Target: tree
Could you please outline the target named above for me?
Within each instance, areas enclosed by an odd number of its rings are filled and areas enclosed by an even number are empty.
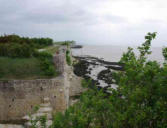
[[[161,67],[158,62],[154,61],[147,61],[147,56],[151,53],[150,49],[151,45],[151,41],[156,38],[156,33],[148,33],[145,38],[145,42],[138,48],[140,55],[136,56],[132,48],[129,47],[127,52],[123,54],[123,55],[120,61],[122,63],[124,63],[124,71],[121,71],[114,74],[115,79],[117,80],[118,88],[116,89],[111,89],[112,93],[110,94],[105,93],[102,88],[99,92],[96,87],[89,89],[81,95],[79,102],[67,109],[64,114],[60,113],[55,115],[53,123],[51,128],[166,128],[167,126],[167,65],[165,62]],[[90,81],[86,82],[85,81],[82,83],[84,87],[88,87],[92,84]],[[164,47],[163,54],[166,59],[167,51]]]

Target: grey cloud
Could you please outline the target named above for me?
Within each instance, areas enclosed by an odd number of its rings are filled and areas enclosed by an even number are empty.
[[[108,21],[112,23],[117,23],[115,24],[120,23],[124,23],[128,21],[124,18],[119,16],[118,16],[110,14],[111,15],[106,15],[101,18],[106,19],[104,20]]]
[[[94,44],[98,44],[102,43],[109,44],[116,42],[120,45],[125,44],[132,42],[137,42],[137,43],[142,41],[145,34],[150,31],[155,31],[159,32],[159,38],[161,38],[160,42],[165,42],[167,39],[165,33],[167,33],[167,26],[164,22],[156,20],[151,20],[145,21],[141,24],[129,24],[127,20],[120,16],[110,14],[106,14],[100,15],[98,12],[100,12],[96,7],[100,5],[101,7],[104,3],[110,0],[40,0],[36,1],[32,0],[0,0],[0,34],[7,33],[7,34],[14,33],[19,34],[23,36],[42,36],[46,37],[48,36],[57,40],[69,40],[67,39],[74,40],[87,44],[91,43]],[[111,23],[115,25],[114,29],[107,25],[105,25]],[[161,45],[165,43],[158,43]],[[95,10],[98,10],[97,14]]]
[[[55,10],[48,13],[47,13],[43,11],[38,11],[38,10],[35,12],[27,12],[23,14],[26,14],[22,17],[23,19],[24,20],[37,23],[60,23],[75,22],[73,23],[80,22],[84,22],[86,20],[91,20],[92,14],[84,10],[79,9],[71,10],[72,11],[68,10],[56,9]]]
[[[92,13],[86,10],[85,10],[79,6],[74,5],[69,2],[65,2],[59,6],[56,5],[59,4],[55,2],[55,3],[53,2],[54,5],[48,5],[50,7],[47,7],[47,5],[44,5],[39,6],[40,4],[36,7],[32,4],[33,5],[28,4],[24,7],[20,5],[24,4],[22,3],[19,4],[20,6],[13,4],[15,3],[11,3],[9,4],[10,8],[9,9],[6,7],[0,10],[5,10],[5,12],[0,12],[1,19],[1,23],[5,23],[7,22],[13,24],[13,22],[35,23],[51,23],[49,24],[56,23],[68,23],[73,22],[76,24],[77,22],[80,23],[88,22],[94,19]],[[1,4],[8,4],[5,2],[1,2]],[[31,3],[33,3],[32,1]]]

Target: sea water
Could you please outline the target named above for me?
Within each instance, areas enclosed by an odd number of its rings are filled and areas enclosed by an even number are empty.
[[[128,45],[127,47],[125,46],[101,46],[85,45],[87,46],[83,46],[83,48],[77,49],[72,49],[72,52],[74,56],[83,56],[87,55],[96,57],[101,58],[102,58],[106,61],[114,62],[118,62],[123,54],[123,53],[127,51]],[[148,56],[148,60],[155,60],[162,64],[164,61],[164,59],[162,53],[162,48],[164,47],[151,47],[152,54]],[[138,55],[139,55],[139,53],[137,49],[137,47],[133,47],[134,49],[135,54]]]

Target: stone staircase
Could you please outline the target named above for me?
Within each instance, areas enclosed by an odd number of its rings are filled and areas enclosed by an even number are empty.
[[[52,123],[52,110],[53,110],[51,106],[50,101],[48,97],[45,97],[44,99],[44,103],[40,104],[39,109],[36,113],[32,114],[31,117],[30,119],[30,117],[30,116],[27,115],[23,117],[23,119],[28,121],[25,123],[25,127],[28,128],[32,125],[31,124],[30,120],[32,119],[33,120],[34,120],[42,116],[46,116],[47,118],[46,126],[49,127]],[[40,128],[40,122],[37,122],[37,126]]]

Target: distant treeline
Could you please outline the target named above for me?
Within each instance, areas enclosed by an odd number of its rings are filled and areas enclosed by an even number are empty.
[[[44,48],[44,47],[48,46],[53,45],[53,40],[50,38],[37,38],[21,37],[17,35],[13,34],[11,35],[6,35],[0,36],[0,56],[15,57],[29,57],[33,56],[33,53],[34,55],[36,49]]]
[[[72,45],[76,44],[76,42],[72,40],[73,41],[67,40],[65,41],[60,41],[54,42],[55,44],[62,45]]]

